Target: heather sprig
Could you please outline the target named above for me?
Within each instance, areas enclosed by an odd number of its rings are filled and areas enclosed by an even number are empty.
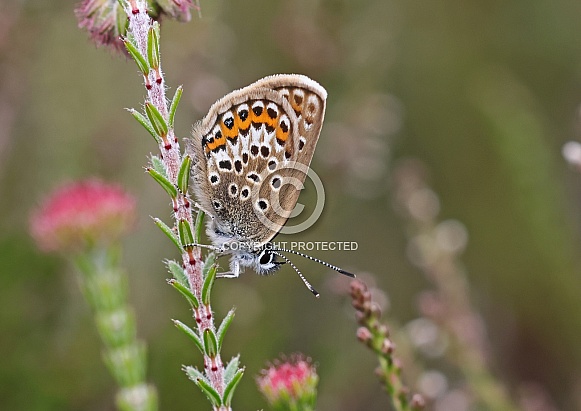
[[[424,399],[418,394],[410,395],[409,390],[402,381],[400,361],[394,356],[395,344],[391,338],[388,327],[381,322],[381,310],[378,304],[373,300],[370,292],[365,284],[359,280],[353,280],[350,285],[350,293],[352,300],[352,304],[356,311],[356,319],[360,327],[356,330],[357,338],[378,356],[379,366],[376,371],[390,397],[395,410],[402,411],[422,410],[425,405]]]
[[[433,285],[433,289],[422,293],[419,298],[419,309],[423,316],[422,322],[433,324],[444,337],[447,342],[447,347],[442,353],[449,362],[455,365],[464,377],[464,383],[477,405],[487,409],[503,411],[514,411],[519,408],[512,403],[505,386],[493,376],[489,368],[488,359],[490,350],[483,320],[472,304],[468,282],[460,256],[466,246],[468,239],[467,229],[456,220],[438,221],[437,217],[440,209],[439,198],[426,182],[425,170],[419,161],[403,161],[395,171],[395,183],[396,205],[398,210],[406,220],[408,225],[406,232],[410,234],[408,253],[410,259]]]
[[[32,215],[30,221],[30,232],[42,250],[60,253],[73,263],[78,272],[82,291],[94,314],[98,331],[104,345],[103,358],[110,372],[120,387],[116,399],[118,409],[122,411],[157,411],[157,395],[154,387],[146,383],[146,345],[136,337],[136,325],[133,311],[127,303],[127,275],[121,267],[119,240],[132,226],[135,219],[135,200],[120,187],[94,179],[65,185],[50,195]]]
[[[203,223],[203,212],[198,211],[195,219],[188,193],[191,158],[181,153],[179,142],[174,131],[174,118],[182,93],[180,86],[170,101],[166,96],[166,86],[161,64],[159,23],[148,15],[145,0],[120,0],[128,19],[127,35],[122,39],[128,53],[136,63],[143,76],[147,95],[143,112],[131,109],[131,114],[154,139],[160,149],[160,156],[152,156],[150,165],[145,169],[170,197],[175,219],[171,227],[159,219],[154,219],[155,223],[181,252],[181,262],[168,261],[167,266],[174,278],[168,281],[191,305],[196,325],[195,330],[180,321],[174,321],[175,326],[186,334],[203,355],[204,367],[202,371],[192,366],[185,366],[184,370],[208,398],[214,410],[230,410],[234,391],[244,372],[236,356],[226,364],[221,357],[221,349],[225,334],[234,316],[234,310],[230,311],[217,327],[211,305],[211,293],[216,277],[216,267],[213,254],[209,254],[204,261],[199,248],[192,244],[198,244]]]

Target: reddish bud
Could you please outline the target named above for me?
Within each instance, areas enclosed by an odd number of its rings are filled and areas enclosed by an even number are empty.
[[[95,179],[65,185],[56,191],[45,200],[39,209],[34,212],[30,220],[30,231],[40,248],[46,251],[62,251],[75,250],[101,243],[108,243],[117,239],[132,226],[135,218],[135,199],[118,186],[107,184]]]
[[[286,405],[288,409],[305,409],[304,405],[311,405],[313,408],[316,397],[316,386],[318,382],[318,376],[314,367],[309,359],[306,359],[299,355],[289,360],[284,360],[263,370],[261,374],[257,379],[259,389],[274,408],[278,408],[282,405]]]

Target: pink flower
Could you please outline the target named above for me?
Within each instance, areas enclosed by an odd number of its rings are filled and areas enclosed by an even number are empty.
[[[30,231],[40,248],[45,251],[59,251],[76,250],[99,243],[107,243],[116,239],[126,232],[133,224],[135,217],[135,199],[118,186],[109,184],[94,179],[71,183],[64,186],[52,193],[32,215],[30,221]]]
[[[78,21],[79,27],[87,30],[92,41],[98,46],[107,46],[117,51],[125,52],[125,47],[119,36],[125,35],[125,29],[127,18],[118,0],[84,0],[77,5],[75,11]]]
[[[121,40],[121,36],[125,36],[126,32],[127,15],[120,4],[118,0],[82,0],[75,9],[79,27],[87,30],[90,38],[97,46],[106,46],[116,51],[125,52],[125,46]],[[152,19],[160,21],[163,15],[179,21],[189,21],[191,18],[191,9],[200,9],[197,0],[149,0],[147,3],[148,13]]]
[[[315,369],[310,360],[300,355],[295,355],[290,360],[284,359],[279,361],[262,371],[261,375],[256,379],[260,390],[265,396],[269,403],[277,409],[287,409],[286,405],[290,409],[314,409],[316,398],[316,386],[318,382],[318,376]]]

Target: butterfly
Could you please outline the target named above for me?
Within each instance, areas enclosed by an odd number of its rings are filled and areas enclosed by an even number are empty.
[[[193,191],[198,207],[208,215],[207,234],[212,243],[210,247],[222,254],[230,254],[230,272],[220,273],[220,277],[238,277],[245,267],[249,267],[262,275],[274,273],[285,263],[291,265],[312,293],[318,294],[297,268],[282,252],[289,252],[309,258],[348,276],[354,275],[328,263],[293,250],[275,248],[271,242],[284,226],[296,204],[319,138],[325,114],[327,92],[321,85],[304,75],[280,74],[263,78],[244,88],[231,92],[212,105],[207,115],[193,127],[192,137],[186,140],[186,151],[193,159],[191,176]]]

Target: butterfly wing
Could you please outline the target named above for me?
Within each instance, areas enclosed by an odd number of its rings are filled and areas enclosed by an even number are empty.
[[[187,141],[187,151],[195,159],[192,171],[194,194],[201,207],[213,217],[213,237],[220,236],[261,245],[271,240],[285,224],[296,203],[321,130],[325,110],[326,90],[308,77],[296,75],[277,75],[262,79],[245,88],[232,92],[216,102],[203,120],[194,126],[192,139]]]

